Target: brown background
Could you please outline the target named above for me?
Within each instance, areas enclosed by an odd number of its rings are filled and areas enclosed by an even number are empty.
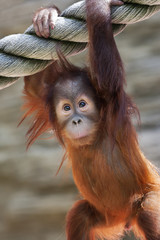
[[[25,133],[27,130],[27,124],[17,128],[17,124],[21,115],[20,109],[23,84],[22,78],[16,84],[0,92],[0,239],[7,240],[65,240],[65,215],[72,204],[79,196],[72,179],[71,170],[62,169],[57,177],[55,177],[56,172],[61,160],[62,152],[61,148],[54,139],[48,140],[39,140],[30,148],[28,152],[25,151]],[[116,39],[118,46],[125,64],[128,85],[127,90],[134,99],[140,109],[142,124],[138,131],[140,144],[145,155],[150,159],[158,166],[160,166],[160,22],[159,24],[160,14],[157,14],[149,20],[137,24],[131,25],[121,34]],[[22,32],[31,24],[31,20],[34,10],[42,6],[54,3],[63,9],[73,1],[65,0],[50,1],[30,0],[0,0],[0,37],[14,33]],[[74,62],[83,62],[85,53],[83,56],[74,58]]]

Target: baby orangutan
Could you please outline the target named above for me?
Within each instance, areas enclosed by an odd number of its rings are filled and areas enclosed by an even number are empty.
[[[50,129],[53,129],[60,143],[65,147],[68,159],[71,161],[74,180],[83,198],[76,203],[69,212],[66,219],[66,230],[67,240],[119,239],[127,229],[132,228],[137,237],[144,240],[160,240],[160,192],[159,177],[154,167],[144,156],[139,148],[136,133],[131,121],[132,115],[138,111],[124,90],[125,79],[124,75],[123,65],[113,37],[110,13],[110,5],[119,5],[124,4],[120,1],[116,0],[112,1],[100,0],[86,0],[87,21],[89,36],[89,68],[79,68],[69,63],[61,53],[59,53],[59,61],[55,62],[43,71],[32,76],[25,77],[25,95],[26,102],[24,106],[27,111],[22,120],[33,114],[33,123],[28,132],[28,145],[32,144],[37,137]],[[40,35],[47,35],[42,26],[49,28],[50,22],[49,16],[51,9],[43,11],[45,18],[40,10],[36,15],[34,23]],[[45,19],[47,25],[42,23],[41,20],[36,19]]]

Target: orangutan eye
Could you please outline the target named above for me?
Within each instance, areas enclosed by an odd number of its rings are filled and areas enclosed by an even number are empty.
[[[63,111],[70,111],[71,109],[70,105],[64,105],[63,109],[65,110]]]
[[[79,107],[82,108],[86,106],[86,102],[84,101],[82,101],[79,103]]]

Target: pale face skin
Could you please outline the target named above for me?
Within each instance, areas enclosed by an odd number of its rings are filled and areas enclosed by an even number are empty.
[[[54,99],[55,110],[58,123],[61,129],[61,133],[63,137],[69,140],[72,144],[85,145],[91,144],[94,141],[96,133],[98,127],[99,113],[98,109],[95,103],[93,90],[78,77],[78,78],[71,80],[67,79],[61,83],[61,81],[58,81],[54,88],[56,95]]]

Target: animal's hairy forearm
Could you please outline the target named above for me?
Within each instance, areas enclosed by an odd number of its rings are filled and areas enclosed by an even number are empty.
[[[134,105],[130,99],[126,94],[124,90],[125,76],[123,65],[122,61],[117,48],[114,38],[112,30],[111,18],[110,13],[111,13],[109,1],[101,0],[103,1],[90,0],[86,1],[87,16],[87,20],[89,36],[89,59],[92,78],[92,81],[96,89],[102,100],[101,116],[101,125],[105,128],[111,141],[114,143],[119,133],[119,129],[123,128],[126,135],[129,135],[128,131],[130,123],[130,114],[128,110],[129,108],[131,113],[135,113],[136,109]]]
[[[87,15],[87,19],[89,35],[89,43],[90,65],[93,79],[97,78],[96,79],[97,88],[102,92],[106,93],[111,95],[117,91],[122,90],[124,81],[124,76],[123,65],[115,42],[112,30],[111,19],[110,13],[111,13],[109,1],[101,0],[103,1],[90,0],[86,0]]]

